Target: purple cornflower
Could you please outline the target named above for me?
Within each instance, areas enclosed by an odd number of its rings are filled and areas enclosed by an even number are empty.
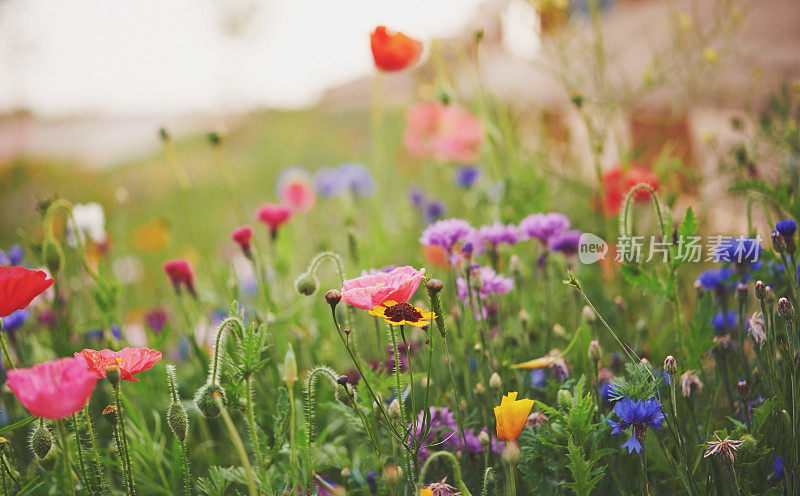
[[[117,340],[121,340],[122,338],[122,331],[118,324],[114,323],[113,322],[110,326],[110,332],[112,337]]]
[[[432,199],[427,199],[423,201],[422,212],[424,220],[429,223],[434,222],[440,219],[445,215],[447,208],[443,202]]]
[[[322,167],[315,172],[314,180],[315,188],[318,194],[324,197],[329,197],[334,196],[340,193],[342,188],[342,184],[339,173],[336,168],[326,167]]]
[[[15,243],[7,252],[0,251],[0,265],[5,266],[17,266],[23,261],[24,257],[24,252],[21,246]]]
[[[573,255],[577,253],[579,248],[580,240],[582,233],[576,230],[569,230],[560,234],[552,236],[548,241],[548,248],[552,251],[562,252],[565,255]]]
[[[714,249],[714,261],[719,262],[733,262],[739,264],[758,262],[762,252],[762,248],[758,239],[741,237],[737,238],[723,238],[720,242]]]
[[[460,446],[460,442],[458,430],[454,414],[446,407],[438,407],[430,406],[428,412],[429,416],[427,422],[425,422],[425,412],[421,411],[414,422],[408,425],[409,432],[408,439],[409,443],[420,443],[419,457],[424,459],[430,455],[430,451],[429,447],[437,448],[438,447],[451,451],[456,451]],[[422,431],[424,426],[426,432]]]
[[[703,272],[698,276],[697,281],[702,287],[704,289],[709,291],[713,290],[719,292],[724,292],[732,290],[736,283],[732,280],[734,273],[733,269],[727,267],[723,267],[718,269],[710,269]]]
[[[449,219],[441,220],[429,225],[423,232],[419,240],[421,244],[428,246],[435,245],[445,249],[449,254],[457,243],[462,242],[472,236],[475,230],[467,221],[461,219],[451,218]]]
[[[425,197],[424,193],[422,189],[416,186],[412,186],[408,191],[409,199],[414,206],[418,208],[422,208]]]
[[[168,320],[168,314],[165,309],[158,307],[150,310],[145,314],[144,318],[146,326],[154,333],[157,334],[161,333]]]
[[[486,245],[490,245],[493,249],[502,244],[507,244],[511,245],[516,244],[520,238],[518,227],[512,224],[506,225],[496,220],[493,224],[481,226],[472,237],[472,241],[474,245],[477,254],[483,254]]]
[[[3,332],[11,332],[16,330],[23,325],[25,321],[29,318],[30,314],[29,310],[25,309],[20,309],[13,312],[9,315],[2,318]]]
[[[567,217],[560,213],[553,212],[545,214],[532,214],[524,218],[519,224],[519,231],[528,239],[537,239],[545,244],[553,237],[567,231],[571,226],[570,222]]]
[[[475,268],[471,268],[475,277],[480,277],[481,285],[478,295],[482,301],[492,295],[501,295],[507,293],[513,289],[514,280],[497,273],[490,267],[486,266],[482,266]],[[457,282],[458,299],[465,300],[468,296],[468,289],[466,279],[458,277]]]
[[[627,448],[629,453],[635,452],[640,453],[643,448],[642,443],[645,439],[647,428],[651,427],[659,431],[665,419],[660,402],[654,398],[636,401],[629,398],[621,398],[614,406],[614,414],[620,419],[619,423],[608,418],[609,423],[612,427],[612,434],[619,434],[632,426],[633,431],[630,439],[620,447]]]
[[[736,328],[738,320],[738,317],[736,312],[732,310],[728,310],[726,314],[721,311],[717,312],[711,319],[711,324],[716,335],[717,334],[724,334]]]
[[[359,196],[371,196],[375,190],[375,181],[371,172],[366,166],[356,163],[344,163],[338,167],[337,172],[339,175],[343,188],[348,190]]]
[[[782,237],[787,238],[793,238],[797,230],[797,225],[794,219],[784,219],[784,220],[778,221],[775,226],[775,230],[779,232]]]
[[[455,183],[464,188],[469,189],[477,182],[481,175],[481,170],[475,166],[460,166],[454,170],[454,179]]]

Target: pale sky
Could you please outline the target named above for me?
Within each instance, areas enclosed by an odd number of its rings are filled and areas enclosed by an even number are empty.
[[[373,72],[368,33],[380,23],[426,41],[456,33],[475,16],[484,0],[108,0],[0,0],[0,111],[23,107],[48,117],[87,113],[141,115],[156,112],[226,112],[261,107],[292,107],[312,103],[324,89]]]

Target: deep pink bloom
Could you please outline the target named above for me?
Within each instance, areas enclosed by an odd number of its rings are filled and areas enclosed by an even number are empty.
[[[410,266],[403,266],[386,273],[382,272],[375,273],[344,281],[342,292],[342,300],[358,308],[370,310],[388,300],[392,300],[398,303],[408,303],[422,281],[425,269],[417,270]]]
[[[174,259],[164,262],[163,269],[169,278],[171,283],[176,291],[180,292],[181,288],[185,288],[190,294],[195,295],[194,280],[194,272],[189,262],[184,259]]]
[[[138,382],[134,375],[140,372],[148,370],[162,358],[162,353],[156,350],[145,348],[134,348],[126,347],[119,351],[115,352],[108,349],[99,350],[85,349],[75,354],[75,356],[83,356],[86,360],[91,371],[101,378],[105,378],[107,369],[112,366],[117,366],[120,371],[120,379],[127,380],[133,382]]]
[[[31,415],[54,420],[64,419],[81,410],[90,398],[97,381],[97,375],[90,371],[85,358],[80,356],[72,358],[63,358],[41,363],[29,368],[20,368],[9,370],[7,384]]]
[[[251,243],[253,235],[253,228],[249,225],[245,225],[240,227],[233,232],[231,236],[232,240],[236,242],[241,248],[244,254],[249,257],[251,253]]]
[[[295,212],[305,213],[312,210],[316,202],[316,191],[314,187],[312,178],[306,170],[298,167],[293,167],[287,169],[282,172],[278,180],[278,193],[283,203],[291,208]]]
[[[286,206],[278,204],[267,203],[260,206],[256,212],[256,216],[258,219],[269,227],[271,235],[273,239],[276,237],[278,228],[285,223],[288,222],[292,215],[292,212],[290,208]]]
[[[406,127],[403,134],[403,142],[406,149],[411,155],[420,158],[430,158],[444,162],[472,163],[479,159],[484,138],[484,129],[480,120],[462,107],[454,103],[447,104],[437,101],[420,103],[413,106],[406,113]]]
[[[11,267],[0,267],[0,317],[7,317],[13,312],[27,307],[33,299],[53,285],[54,281],[43,271],[30,270],[20,267],[15,266]]]

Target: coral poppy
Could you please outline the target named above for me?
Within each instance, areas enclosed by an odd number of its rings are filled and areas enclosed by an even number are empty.
[[[53,285],[55,281],[43,271],[36,271],[14,266],[16,267],[0,267],[0,317],[6,317],[15,311],[27,307],[33,299]]]
[[[618,215],[626,198],[629,191],[635,186],[642,183],[647,184],[656,192],[660,185],[658,177],[651,171],[643,167],[635,166],[624,172],[620,166],[618,166],[604,171],[602,175],[602,186],[604,191],[602,208],[605,215],[611,217]],[[639,203],[649,200],[651,193],[645,189],[638,189],[633,196],[634,201]]]
[[[500,405],[494,408],[497,427],[497,434],[500,439],[509,442],[515,441],[525,426],[528,416],[535,401],[528,399],[516,400],[518,392],[510,392],[507,396],[503,396]]]
[[[384,26],[379,26],[370,34],[370,44],[375,64],[378,69],[388,72],[400,71],[412,65],[418,60],[423,48],[422,43],[400,32],[391,32]]]
[[[480,158],[482,145],[485,135],[483,126],[480,120],[462,107],[455,103],[445,104],[439,101],[418,103],[410,108],[405,114],[406,126],[402,138],[405,149],[413,156],[420,158],[429,158],[443,162],[473,163]]]
[[[253,234],[253,228],[249,225],[245,225],[240,227],[233,232],[231,236],[232,240],[236,242],[241,248],[244,254],[249,257],[251,253],[251,245]]]
[[[386,300],[380,305],[375,306],[369,313],[370,315],[383,318],[388,323],[392,325],[404,325],[406,324],[417,327],[426,327],[435,316],[433,312],[427,311],[419,307],[415,307],[408,303],[400,303],[390,300]]]
[[[194,282],[195,275],[190,263],[184,259],[173,259],[164,262],[163,269],[169,278],[171,283],[177,292],[180,292],[181,288],[185,288],[189,293],[193,295],[195,294]]]
[[[133,382],[138,382],[134,375],[140,372],[148,370],[162,358],[162,353],[156,350],[145,348],[134,348],[126,347],[119,351],[115,352],[108,349],[99,350],[85,349],[75,354],[75,356],[83,356],[86,360],[90,369],[100,378],[105,378],[107,368],[114,366],[118,366],[120,373],[120,379],[127,380]]]
[[[84,357],[80,356],[72,358],[63,358],[41,363],[29,368],[20,368],[9,370],[7,384],[23,405],[33,416],[56,420],[67,418],[82,409],[90,398],[97,381],[97,375],[90,370]]]
[[[277,235],[277,231],[280,226],[288,222],[292,215],[292,210],[284,205],[269,203],[260,206],[256,212],[256,217],[263,223],[269,227],[271,236],[274,240]]]
[[[416,291],[422,280],[425,269],[417,270],[410,266],[402,266],[387,272],[379,272],[344,281],[341,293],[343,301],[358,308],[370,310],[388,300],[400,303],[407,303]]]

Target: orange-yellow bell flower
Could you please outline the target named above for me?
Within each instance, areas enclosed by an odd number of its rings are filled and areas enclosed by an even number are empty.
[[[498,438],[507,442],[514,442],[520,434],[526,423],[527,418],[535,401],[528,399],[516,400],[518,392],[510,392],[508,395],[503,397],[500,405],[494,408],[497,427],[497,434]]]
[[[423,488],[422,490],[421,488],[419,495],[422,496],[434,496],[433,490],[430,488]]]
[[[556,360],[560,357],[558,356],[547,355],[542,357],[517,364],[511,366],[512,369],[538,369],[548,367]]]

